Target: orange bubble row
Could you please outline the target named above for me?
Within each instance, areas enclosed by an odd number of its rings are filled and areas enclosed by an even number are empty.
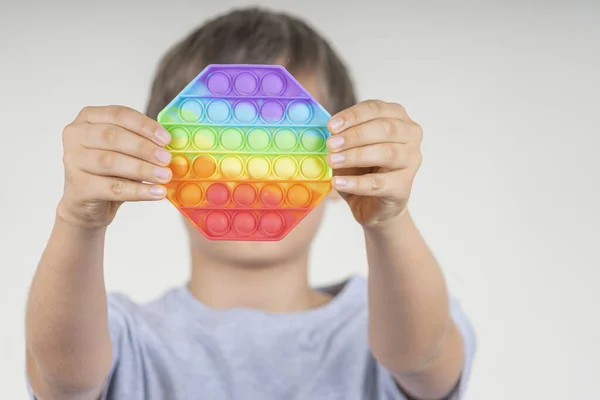
[[[315,196],[320,197],[320,193],[316,193],[308,187],[299,183],[291,185],[287,189],[279,185],[270,183],[258,188],[251,184],[243,183],[236,186],[231,190],[229,186],[223,183],[216,182],[206,186],[193,182],[188,182],[180,185],[176,190],[177,198],[183,207],[196,207],[202,204],[219,207],[252,208],[258,207],[275,208],[285,207],[298,208],[309,208]]]

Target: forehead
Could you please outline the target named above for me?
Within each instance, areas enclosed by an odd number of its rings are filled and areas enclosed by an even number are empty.
[[[320,76],[317,70],[309,71],[295,71],[291,70],[289,71],[298,81],[318,102],[324,106],[326,106],[327,99],[328,95],[326,92],[325,87],[321,82]],[[284,66],[282,67],[287,67],[288,60],[283,58],[279,58],[274,64]]]
[[[321,104],[325,105],[326,99],[326,94],[323,89],[325,88],[320,84],[320,80],[316,73],[301,73],[299,74],[294,74],[295,77],[304,88]]]

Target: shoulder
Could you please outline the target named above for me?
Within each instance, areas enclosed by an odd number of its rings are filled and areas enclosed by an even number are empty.
[[[362,304],[366,306],[367,298],[367,277],[360,275],[352,275],[344,279],[333,283],[317,286],[316,289],[329,294],[333,297],[333,302],[339,301],[345,303],[349,302],[357,305]]]
[[[367,299],[368,301],[367,290],[367,278],[360,275],[353,275],[340,281],[324,285],[318,286],[314,289],[321,291],[330,295],[332,299],[318,310],[313,311],[315,314],[319,314],[333,320],[341,318],[345,316],[350,315],[366,319],[366,312],[368,308]]]
[[[346,307],[353,304],[356,307],[368,308],[368,277],[361,275],[353,275],[341,281],[327,285],[323,285],[317,288],[333,296],[332,304],[338,302],[341,306]],[[451,315],[456,322],[464,328],[465,333],[470,334],[472,327],[469,318],[462,306],[461,300],[454,295],[450,295],[450,309]]]
[[[155,329],[171,325],[183,311],[183,307],[180,306],[182,302],[182,288],[171,288],[161,294],[157,297],[148,301],[140,301],[122,292],[110,292],[107,296],[107,303],[109,322],[112,331],[120,331],[125,328],[139,330],[148,327]]]
[[[153,312],[154,311],[176,307],[176,303],[181,302],[182,300],[182,291],[186,288],[182,287],[173,287],[164,291],[157,296],[148,300],[144,301],[137,300],[133,297],[123,292],[115,291],[109,292],[107,295],[108,306],[125,311]]]

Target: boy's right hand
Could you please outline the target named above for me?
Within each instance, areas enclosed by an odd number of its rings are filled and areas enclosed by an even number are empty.
[[[68,222],[87,228],[96,228],[105,227],[111,223],[120,205],[126,201],[148,201],[164,199],[167,190],[163,185],[169,182],[172,175],[168,166],[171,160],[171,154],[163,148],[172,140],[170,134],[157,122],[139,112],[129,108],[120,106],[84,107],[73,122],[66,126],[63,132],[63,142],[65,174],[64,193],[57,210],[57,215]]]

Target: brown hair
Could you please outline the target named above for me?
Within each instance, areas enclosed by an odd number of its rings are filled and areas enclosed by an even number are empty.
[[[272,64],[285,59],[284,65],[292,74],[303,73],[317,73],[318,78],[324,89],[325,107],[332,115],[356,103],[356,96],[347,68],[326,40],[305,22],[286,14],[273,12],[258,8],[248,8],[235,10],[210,20],[192,32],[167,52],[160,63],[153,82],[146,112],[149,117],[156,119],[158,114],[187,84],[209,64],[226,64],[233,63],[256,64]]]

